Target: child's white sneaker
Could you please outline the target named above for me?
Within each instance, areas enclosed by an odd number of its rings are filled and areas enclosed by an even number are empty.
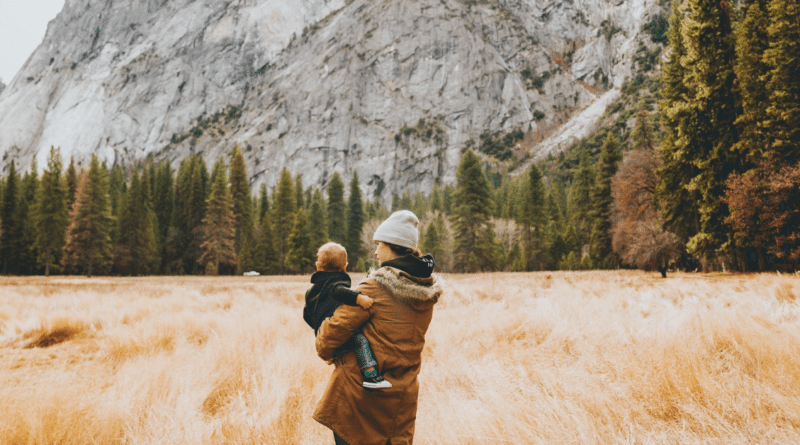
[[[362,382],[363,387],[371,389],[384,389],[392,387],[391,383],[386,380],[380,375],[376,374],[375,376],[367,377],[363,377],[363,384]]]

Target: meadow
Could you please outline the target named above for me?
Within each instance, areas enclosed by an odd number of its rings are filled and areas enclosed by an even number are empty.
[[[800,278],[794,275],[724,275],[676,274],[665,280],[647,272],[590,272],[504,273],[444,276],[446,291],[437,307],[426,338],[415,444],[753,444],[800,443]],[[313,333],[301,316],[308,277],[215,277],[93,278],[0,278],[0,444],[333,444],[331,432],[310,418],[332,369],[315,356]]]

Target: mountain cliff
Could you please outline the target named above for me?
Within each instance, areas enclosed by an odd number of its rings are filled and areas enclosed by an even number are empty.
[[[462,148],[511,134],[529,134],[519,157],[536,158],[567,147],[575,139],[590,134],[606,107],[636,70],[636,49],[654,46],[643,27],[661,10],[656,0],[390,0],[378,1],[356,0],[178,0],[67,0],[64,9],[50,24],[43,42],[0,96],[0,147],[3,172],[12,158],[25,167],[35,155],[41,167],[51,145],[62,147],[62,153],[84,164],[93,152],[108,162],[129,166],[149,156],[177,163],[192,152],[202,152],[209,163],[238,144],[243,147],[253,188],[262,182],[274,184],[283,165],[304,175],[304,185],[323,185],[336,170],[347,178],[357,170],[369,194],[386,197],[393,191],[429,189],[435,181],[452,181]]]

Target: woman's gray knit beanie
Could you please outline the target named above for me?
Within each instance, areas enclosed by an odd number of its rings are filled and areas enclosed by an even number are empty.
[[[416,215],[410,211],[406,210],[402,210],[394,213],[382,223],[377,229],[372,240],[388,243],[407,248],[413,249],[417,248],[419,234],[418,229],[419,221]]]

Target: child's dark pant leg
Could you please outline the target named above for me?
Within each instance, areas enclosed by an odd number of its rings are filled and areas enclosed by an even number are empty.
[[[361,370],[371,367],[376,367],[377,363],[368,340],[361,332],[357,332],[353,337],[357,345],[356,356]]]

